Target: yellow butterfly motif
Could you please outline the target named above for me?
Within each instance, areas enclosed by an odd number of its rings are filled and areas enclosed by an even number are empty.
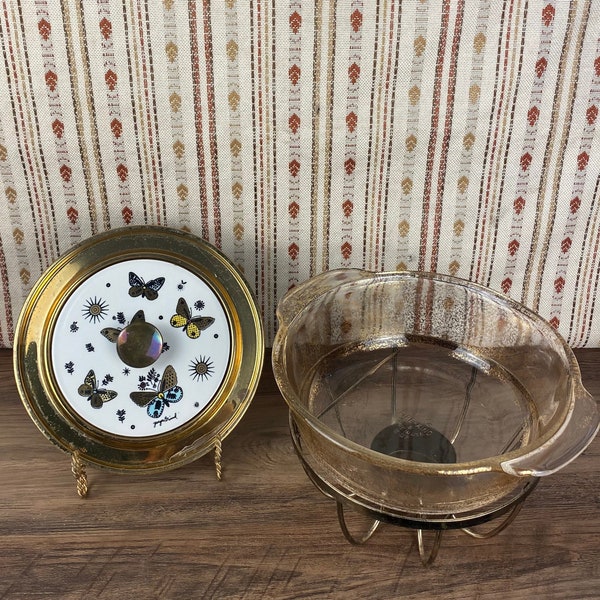
[[[213,324],[215,320],[213,317],[198,316],[192,317],[190,309],[184,298],[180,298],[177,304],[176,313],[171,317],[170,322],[171,326],[182,329],[190,339],[196,339],[200,336],[201,332]]]

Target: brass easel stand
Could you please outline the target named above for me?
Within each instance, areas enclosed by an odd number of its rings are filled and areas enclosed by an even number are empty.
[[[214,461],[217,480],[221,481],[222,479],[223,466],[222,463],[222,441],[220,436],[218,436],[215,441]]]
[[[80,451],[76,450],[72,452],[71,461],[71,471],[76,480],[76,487],[78,495],[82,498],[86,498],[88,491],[88,482],[86,468],[80,457]]]
[[[76,486],[77,494],[82,498],[86,497],[89,489],[87,473],[85,464],[81,458],[82,451],[78,450],[74,450],[71,455],[71,471],[76,481]],[[217,480],[221,481],[223,474],[222,449],[222,441],[221,437],[217,437],[215,441],[214,458],[215,472]]]

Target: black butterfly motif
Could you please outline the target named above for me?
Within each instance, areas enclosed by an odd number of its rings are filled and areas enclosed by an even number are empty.
[[[117,396],[117,392],[112,390],[100,389],[98,388],[94,371],[90,370],[86,376],[83,384],[79,386],[78,391],[79,395],[88,398],[92,407],[96,409],[102,408],[103,404],[113,399]]]
[[[192,317],[190,309],[184,298],[180,298],[177,304],[176,313],[171,317],[170,322],[171,325],[176,328],[182,328],[190,339],[197,339],[200,335],[202,330],[204,330],[214,323],[215,318],[206,316],[207,317],[200,316]]]
[[[133,272],[129,272],[129,286],[130,284],[129,295],[132,297],[139,297],[146,298],[151,301],[157,299],[158,293],[165,281],[165,277],[160,277],[146,282],[140,277]]]
[[[171,403],[179,402],[183,396],[183,391],[181,387],[177,385],[177,376],[174,368],[169,364],[165,369],[157,390],[149,391],[135,391],[130,393],[131,400],[137,405],[141,407],[146,407],[148,415],[152,418],[159,418],[163,413],[165,407],[169,407]]]
[[[100,332],[105,338],[114,343],[116,343],[119,335],[122,329],[111,327],[106,327],[108,328],[103,328]],[[131,320],[131,324],[137,321],[145,321],[145,315],[143,310],[140,310],[135,313]]]

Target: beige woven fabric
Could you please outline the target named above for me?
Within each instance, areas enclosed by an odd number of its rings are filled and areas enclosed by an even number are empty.
[[[449,273],[488,285],[522,301],[551,321],[573,346],[600,345],[599,273],[600,75],[600,0],[559,1],[485,0],[302,2],[298,0],[143,0],[0,0],[0,190],[0,345],[11,346],[16,318],[30,288],[52,260],[81,240],[108,228],[147,223],[187,229],[216,245],[243,271],[263,311],[268,344],[276,331],[275,307],[279,298],[294,284],[330,268],[413,269]]]

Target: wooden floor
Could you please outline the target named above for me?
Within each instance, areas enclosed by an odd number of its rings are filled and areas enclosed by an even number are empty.
[[[0,441],[0,599],[84,599],[338,598],[551,599],[600,599],[600,438],[584,454],[559,473],[542,480],[513,524],[493,539],[475,540],[458,531],[445,532],[437,561],[429,569],[421,566],[413,530],[384,525],[366,545],[354,546],[347,543],[338,526],[335,503],[319,493],[308,480],[293,451],[287,424],[287,410],[273,380],[268,359],[259,391],[242,422],[224,442],[224,479],[217,482],[210,455],[178,470],[155,475],[121,475],[89,468],[90,494],[84,501],[76,495],[68,456],[53,446],[33,425],[20,402],[13,379],[11,352],[0,351],[0,391],[4,429]],[[600,399],[600,350],[578,351],[585,386]],[[360,517],[350,519],[352,527],[361,527]]]

